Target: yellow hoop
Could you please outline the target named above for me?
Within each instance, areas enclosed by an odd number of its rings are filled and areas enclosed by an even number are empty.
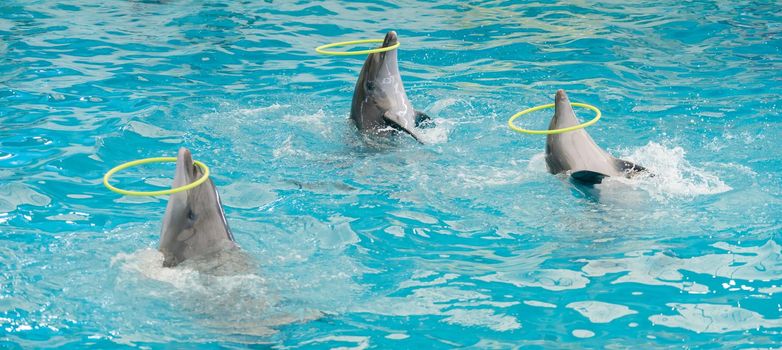
[[[156,191],[132,191],[120,189],[113,186],[108,182],[112,175],[120,171],[134,166],[152,163],[177,162],[177,157],[156,157],[137,160],[125,163],[113,168],[106,173],[103,178],[103,184],[110,190],[117,193],[130,196],[155,196],[172,194],[189,190],[198,186],[205,182],[208,178],[210,174],[209,168],[203,163],[198,161],[194,161],[195,164],[200,167],[204,174],[201,178],[189,184],[172,189]]]
[[[346,41],[323,45],[316,48],[315,51],[321,54],[339,56],[363,55],[367,54],[385,52],[398,48],[401,44],[398,40],[396,44],[386,47],[382,47],[374,49],[355,51],[344,51],[340,52],[336,51],[329,51],[323,50],[328,48],[371,43],[383,43],[385,39],[363,39],[365,40]]]
[[[556,105],[552,103],[527,109],[517,113],[508,119],[508,126],[513,130],[520,133],[544,135],[557,134],[563,133],[580,129],[590,126],[597,122],[601,117],[601,112],[597,107],[583,103],[571,103],[572,106],[577,107],[583,107],[593,111],[597,114],[594,119],[578,125],[565,128],[550,130],[530,130],[521,128],[514,125],[513,121],[522,115],[548,108],[552,108]]]

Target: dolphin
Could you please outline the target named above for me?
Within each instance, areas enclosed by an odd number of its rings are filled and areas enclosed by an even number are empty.
[[[605,177],[616,176],[629,178],[642,172],[646,172],[645,168],[628,161],[616,158],[598,146],[584,129],[557,134],[547,135],[545,158],[548,171],[553,174],[568,173],[573,179],[586,184],[600,184]],[[555,113],[549,125],[549,130],[565,128],[580,124],[564,90],[557,90],[555,98]]]
[[[159,249],[164,255],[163,267],[174,267],[188,259],[207,256],[218,253],[226,249],[236,247],[233,235],[228,225],[218,191],[210,178],[200,185],[192,189],[170,195],[163,219]],[[183,147],[178,151],[174,181],[172,187],[180,187],[191,183],[200,178],[203,174],[200,168],[194,164],[190,151]]]
[[[363,66],[356,84],[353,96],[350,116],[360,131],[370,131],[380,134],[385,134],[392,128],[408,133],[419,142],[423,143],[420,132],[416,127],[430,119],[427,115],[414,109],[407,97],[400,74],[397,61],[397,49],[384,52],[369,54]],[[386,34],[382,47],[388,47],[397,43],[397,35],[395,31],[391,31]]]

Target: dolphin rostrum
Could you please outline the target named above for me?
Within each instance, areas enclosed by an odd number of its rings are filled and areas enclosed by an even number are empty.
[[[429,119],[427,115],[414,109],[407,97],[399,71],[397,60],[397,49],[384,52],[369,54],[363,66],[356,84],[353,97],[350,116],[360,131],[372,131],[376,133],[387,133],[391,128],[403,131],[414,137],[417,141],[422,142],[420,131],[416,128]],[[397,43],[397,33],[391,30],[385,37],[382,47],[388,47]]]
[[[164,267],[173,267],[188,259],[217,253],[225,249],[235,247],[234,239],[226,220],[219,194],[211,179],[192,189],[170,195],[163,220],[159,250],[164,254]],[[180,187],[191,183],[200,178],[203,174],[200,168],[194,164],[190,151],[182,146],[178,153],[173,187]]]
[[[574,179],[587,184],[599,184],[605,177],[614,176],[620,176],[629,178],[640,172],[646,172],[645,168],[625,160],[615,158],[598,146],[584,129],[557,134],[547,135],[545,158],[548,170],[551,174],[567,173]],[[549,125],[549,130],[565,128],[580,124],[568,98],[563,90],[557,90],[555,100],[555,113]]]

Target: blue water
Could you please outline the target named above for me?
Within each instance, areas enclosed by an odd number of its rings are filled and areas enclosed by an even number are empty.
[[[537,2],[406,3],[176,0],[138,1],[2,0],[0,8],[0,348],[218,348],[484,348],[777,348],[782,346],[782,105],[782,5],[777,1]],[[237,241],[258,267],[254,273],[213,277],[189,268],[165,269],[156,250],[165,198],[121,197],[101,186],[102,174],[117,164],[139,158],[174,154],[183,145],[211,167]],[[543,157],[545,138],[514,133],[504,123],[520,109],[551,102],[558,88],[566,89],[572,100],[600,106],[605,117],[588,131],[605,149],[650,168],[657,176],[633,181],[613,179],[588,192],[546,172]],[[426,146],[404,136],[379,145],[367,144],[348,121],[352,92],[363,58],[318,56],[312,48],[333,41],[381,37],[390,29],[400,33],[400,68],[412,104],[434,117],[438,126],[426,132]],[[117,183],[138,189],[169,185],[174,167],[162,165],[126,171]],[[545,128],[550,111],[520,118],[520,126]]]

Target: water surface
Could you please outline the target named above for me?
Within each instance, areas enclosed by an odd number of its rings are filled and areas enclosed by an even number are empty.
[[[189,0],[119,1],[4,0],[0,10],[0,348],[166,347],[167,343],[189,348],[235,347],[326,348],[563,348],[782,347],[782,126],[779,101],[782,88],[782,5],[773,1],[671,1],[637,4],[617,1],[533,2],[284,2]],[[211,167],[237,241],[257,266],[257,272],[215,277],[187,268],[163,269],[156,248],[166,198],[120,197],[101,186],[102,175],[111,167],[132,159],[173,154],[183,145]],[[546,138],[513,133],[504,122],[520,109],[551,102],[560,87],[574,100],[600,106],[605,117],[588,131],[607,150],[650,168],[657,176],[633,181],[613,180],[588,191],[547,173],[542,155]],[[400,36],[400,66],[411,103],[437,120],[424,146],[405,136],[381,145],[367,145],[348,120],[351,96],[363,59],[320,56],[312,48],[333,41],[378,37],[394,29]],[[128,171],[120,184],[138,188],[169,183],[174,167],[160,166]],[[544,128],[551,114],[540,112],[519,121],[528,128]]]

